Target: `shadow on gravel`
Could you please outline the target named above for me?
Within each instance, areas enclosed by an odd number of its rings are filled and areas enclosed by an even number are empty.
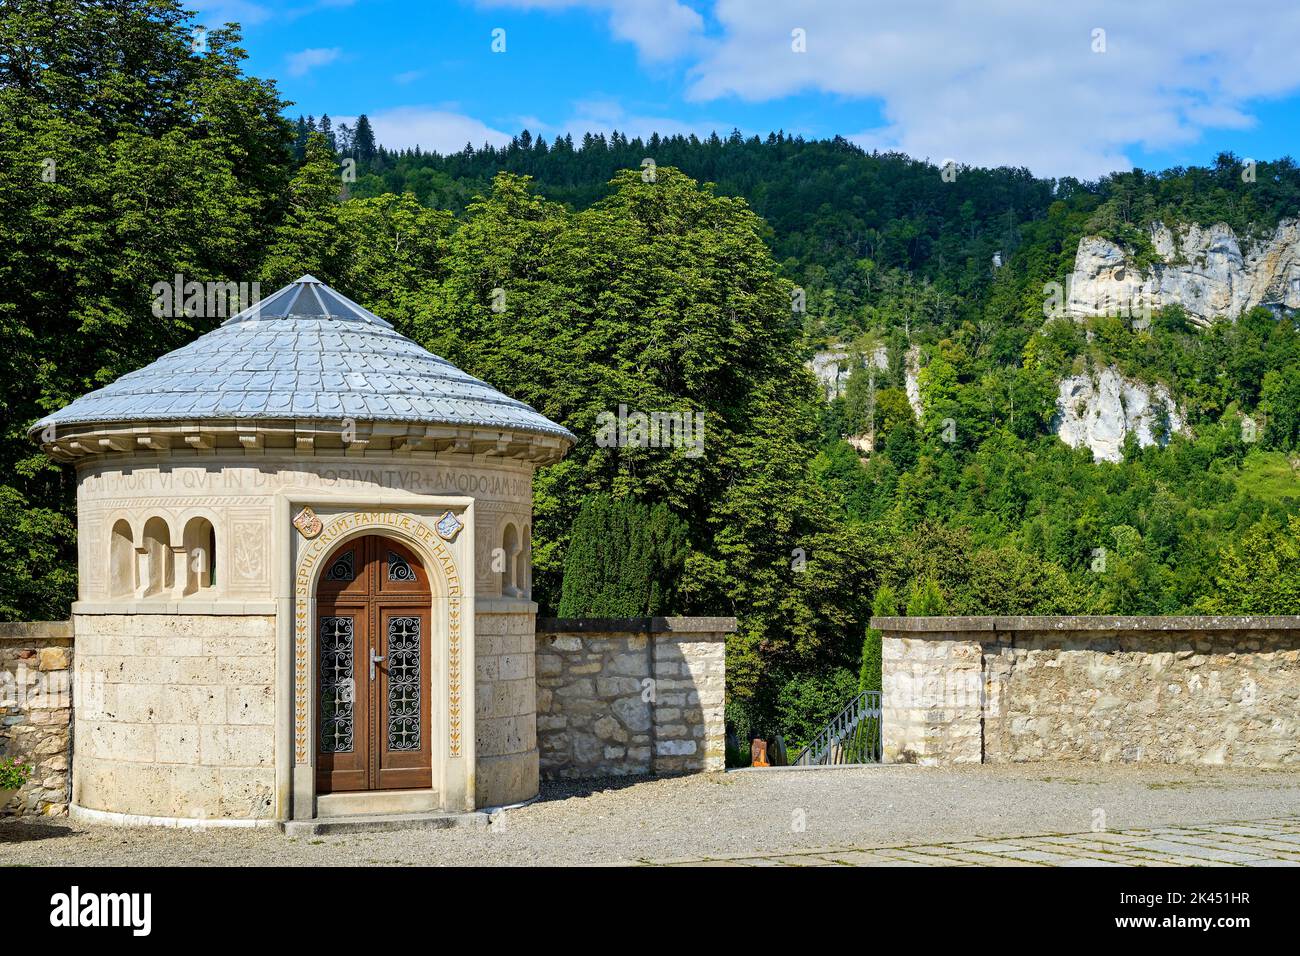
[[[66,827],[34,822],[27,822],[16,820],[0,821],[0,843],[19,843],[73,836],[76,832]]]
[[[644,775],[637,775],[580,779],[574,780],[545,780],[541,782],[539,796],[537,802],[549,802],[578,797],[588,797],[597,792],[621,790],[636,786],[645,786],[657,780],[665,779],[673,775]]]

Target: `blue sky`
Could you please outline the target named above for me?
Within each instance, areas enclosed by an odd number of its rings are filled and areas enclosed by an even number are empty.
[[[783,129],[810,137],[843,135],[868,148],[897,149],[937,162],[1026,165],[1039,175],[1093,177],[1120,168],[1203,164],[1223,149],[1260,160],[1298,153],[1295,138],[1300,118],[1300,4],[1270,0],[1095,1],[1085,5],[1010,0],[880,3],[868,0],[293,0],[189,0],[209,26],[228,18],[242,23],[253,74],[274,78],[297,112],[348,119],[366,111],[381,143],[444,150],[507,139],[524,127],[547,136],[618,129],[631,135],[740,129],[747,134]],[[493,52],[495,30],[504,30],[504,52]]]

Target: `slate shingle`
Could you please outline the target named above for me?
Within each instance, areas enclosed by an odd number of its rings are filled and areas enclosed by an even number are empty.
[[[510,398],[397,333],[389,323],[307,275],[191,343],[80,398],[32,426],[31,435],[51,424],[138,423],[184,420],[281,418],[334,419],[344,414],[359,420],[490,426],[570,438],[571,434],[523,403]]]

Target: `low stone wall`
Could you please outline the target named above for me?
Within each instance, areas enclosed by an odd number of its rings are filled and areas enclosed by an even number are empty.
[[[1300,766],[1300,617],[1051,617],[875,618],[871,625],[882,631],[884,761],[939,765],[966,762],[1023,762],[1040,760],[1231,765],[1258,767]]]
[[[725,639],[736,627],[735,618],[647,618],[624,620],[600,619],[538,619],[536,644],[537,732],[542,777],[579,778],[614,775],[719,771],[724,768]]]
[[[68,806],[72,691],[71,683],[73,631],[71,622],[39,622],[35,623],[0,623],[0,757],[14,757],[35,768],[27,784],[4,806],[0,806],[0,815],[65,814]]]

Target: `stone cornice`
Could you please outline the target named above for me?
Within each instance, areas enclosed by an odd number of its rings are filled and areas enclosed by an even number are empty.
[[[553,463],[562,457],[572,442],[563,437],[481,427],[357,421],[345,428],[336,421],[298,420],[232,421],[208,421],[106,424],[71,424],[59,427],[52,439],[41,439],[42,448],[55,460],[81,464],[93,459],[142,454],[163,455],[170,459],[199,458],[234,451],[249,457],[264,455],[310,457],[320,454],[332,456],[438,459],[454,456],[475,456],[517,459],[539,466]]]
[[[17,642],[35,640],[72,641],[74,634],[73,623],[70,619],[65,621],[15,622],[0,622],[0,641],[10,641]]]
[[[610,634],[633,633],[679,633],[720,634],[733,633],[737,628],[737,620],[733,617],[678,617],[600,618],[538,618],[535,629],[539,633],[603,633]]]
[[[923,617],[873,617],[868,626],[882,631],[900,633],[960,634],[1006,632],[1144,631],[1152,632],[1300,630],[1300,616],[1243,615],[1239,616],[945,616]]]

